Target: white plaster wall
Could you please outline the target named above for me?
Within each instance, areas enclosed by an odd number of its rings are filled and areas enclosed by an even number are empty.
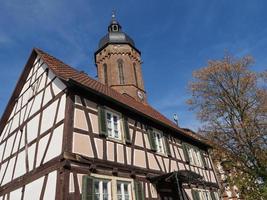
[[[31,116],[39,110],[40,110],[41,106],[42,99],[43,95],[43,92],[42,92],[38,94],[37,94],[34,100],[33,105],[31,109],[29,117]]]
[[[22,192],[22,188],[20,188],[16,190],[11,192],[10,195],[9,200],[20,200],[21,198]]]
[[[58,114],[56,122],[57,123],[64,119],[65,117],[65,112],[66,100],[66,96],[65,93],[62,97],[60,102]]]
[[[14,179],[26,173],[25,158],[25,151],[22,151],[22,152],[18,154],[17,162],[16,164],[14,176]]]
[[[32,182],[25,185],[24,200],[39,200],[44,183],[44,176],[41,177],[37,179]],[[46,187],[45,187],[43,200],[55,200],[56,192],[57,172],[58,171],[53,171],[48,174],[48,177]],[[20,200],[22,197],[22,187],[10,192],[9,195],[9,200]],[[0,200],[2,200],[4,196],[0,196]],[[5,198],[6,200],[7,198],[7,193]]]
[[[36,143],[32,144],[28,149],[28,154],[29,166],[29,170],[30,172],[33,168],[35,153],[36,147]]]
[[[26,185],[24,195],[24,199],[27,200],[39,200],[40,198],[40,196],[43,184],[44,177],[42,177]]]
[[[3,180],[2,185],[3,185],[11,181],[12,177],[13,170],[15,161],[15,157],[13,157],[9,162],[6,173]]]
[[[57,78],[53,81],[52,85],[53,89],[53,90],[55,94],[56,95],[62,91],[66,88],[65,84],[63,84],[63,82]]]
[[[57,106],[59,100],[58,100],[54,102],[43,111],[43,115],[41,125],[41,133],[43,133],[47,130],[53,126],[53,124],[56,112]]]
[[[49,87],[48,86],[45,90],[45,94],[43,102],[43,106],[47,104],[51,99],[52,101],[52,95]]]
[[[57,176],[57,172],[55,171],[49,174],[46,188],[43,200],[50,200],[55,199],[56,193],[56,186]]]
[[[42,158],[43,158],[46,147],[48,144],[49,137],[50,135],[48,134],[46,135],[39,141],[37,153],[37,159],[36,166],[39,166],[41,163]]]
[[[51,141],[49,145],[48,150],[45,157],[44,162],[47,162],[53,158],[59,155],[61,155],[60,154],[62,150],[62,142],[59,141],[63,141],[63,123],[62,125],[55,129],[52,136]]]
[[[28,142],[30,142],[37,138],[38,132],[39,122],[40,118],[40,114],[39,114],[37,115],[31,120],[27,123],[27,128],[28,132],[27,137]]]
[[[3,160],[10,156],[11,155],[12,147],[14,142],[15,136],[15,134],[12,135],[12,136],[8,138],[6,147],[4,155]]]
[[[45,106],[52,99],[52,95],[50,89],[47,84],[53,80],[55,76],[51,70],[46,73],[47,66],[42,60],[38,61],[38,57],[34,62],[35,64],[30,71],[30,72],[23,86],[22,90],[18,96],[18,99],[9,117],[9,119],[0,136],[0,180],[4,179],[2,184],[7,183],[11,180],[12,173],[15,163],[15,156],[10,162],[7,168],[7,172],[5,177],[3,177],[4,170],[6,167],[7,162],[1,165],[2,159],[2,155],[4,154],[4,159],[8,158],[11,154],[15,155],[17,151],[25,146],[25,131],[27,126],[27,143],[34,141],[37,137],[39,124],[40,114],[37,115],[26,124],[23,128],[22,139],[19,147],[19,141],[21,134],[18,127],[30,117],[40,110],[41,106]],[[54,131],[44,162],[48,161],[61,154],[63,135],[63,124]],[[49,135],[42,138],[39,144],[37,155],[35,155],[36,143],[32,144],[31,146],[27,146],[29,165],[29,171],[33,170],[34,157],[37,156],[37,166],[39,166],[40,162],[44,155],[44,151],[47,146],[47,143]],[[48,106],[44,111],[42,121],[41,130],[40,134],[51,128],[52,128],[57,107],[58,99],[57,101]],[[26,151],[24,150],[18,154],[17,162],[15,169],[14,178],[24,175],[26,172]],[[57,123],[63,120],[65,116],[66,97],[65,93],[61,98],[58,115],[55,123]],[[59,93],[67,87],[57,78],[51,83],[55,94]],[[31,92],[32,94],[31,84],[36,84],[36,94],[32,99]],[[44,103],[41,105],[42,99],[44,95]],[[18,134],[16,141],[15,138],[16,132]],[[4,152],[4,148],[7,143],[6,151]],[[44,88],[45,92],[39,92]],[[18,130],[13,134],[11,132],[15,130]],[[1,142],[8,137],[7,141]],[[13,144],[14,145],[13,152],[12,150]]]

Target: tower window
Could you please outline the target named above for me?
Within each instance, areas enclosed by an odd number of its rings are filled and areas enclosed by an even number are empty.
[[[118,31],[118,29],[116,25],[113,25],[113,31]]]
[[[107,71],[107,65],[106,62],[103,66],[104,78],[104,83],[107,84],[108,84],[108,80]]]
[[[118,62],[119,78],[120,84],[124,84],[125,83],[124,80],[123,66],[123,62],[122,59],[120,59],[116,62]]]
[[[136,67],[136,63],[133,63],[134,72],[135,82],[137,87],[138,87],[138,83],[137,74]]]

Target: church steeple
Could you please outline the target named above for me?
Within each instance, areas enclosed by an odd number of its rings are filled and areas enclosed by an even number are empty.
[[[141,102],[146,103],[146,93],[144,89],[144,85],[142,76],[141,65],[141,55],[140,51],[136,48],[134,42],[126,33],[122,32],[122,28],[116,18],[115,13],[112,13],[112,18],[110,23],[108,27],[108,33],[100,40],[99,44],[98,49],[95,53],[95,60],[97,68],[98,74],[98,80],[103,83],[123,94],[127,95]]]

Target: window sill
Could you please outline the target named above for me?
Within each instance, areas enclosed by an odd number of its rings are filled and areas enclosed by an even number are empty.
[[[170,157],[168,155],[162,152],[153,151],[157,154],[165,157]]]
[[[109,141],[115,142],[118,143],[125,144],[125,142],[121,139],[117,139],[106,136],[106,140]]]

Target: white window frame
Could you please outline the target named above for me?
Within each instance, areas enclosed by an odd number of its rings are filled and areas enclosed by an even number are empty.
[[[111,186],[111,180],[107,179],[94,178],[93,181],[93,186],[92,184],[93,190],[93,197],[94,199],[96,195],[95,190],[95,182],[98,182],[99,192],[99,200],[103,200],[104,198],[103,187],[103,183],[107,183],[108,196],[108,200],[111,200],[112,199]]]
[[[200,190],[200,199],[203,200],[212,200],[211,196],[210,191],[206,190]]]
[[[189,162],[190,164],[200,167],[204,167],[204,163],[202,162],[202,158],[200,152],[201,151],[197,148],[193,146],[189,145],[188,144],[188,148]]]
[[[120,140],[122,140],[122,132],[121,119],[122,119],[120,114],[109,109],[106,109],[105,112],[105,118],[107,126],[107,137],[111,139]],[[115,126],[114,117],[118,118],[117,119],[117,130],[115,130]],[[111,127],[109,127],[108,113],[111,117],[110,122]],[[118,131],[118,137],[116,137],[116,135],[115,131]],[[111,129],[111,133],[110,131]]]
[[[135,200],[134,183],[133,179],[119,177],[111,176],[96,174],[92,174],[90,175],[93,179],[93,183],[94,185],[94,180],[100,180],[109,181],[109,187],[108,185],[109,189],[110,187],[109,194],[112,194],[109,196],[109,200],[113,199],[117,199],[117,183],[126,183],[130,184],[128,186],[129,196],[129,200]]]
[[[212,200],[211,193],[211,191],[210,190],[200,189],[193,189],[199,193],[200,200]],[[215,192],[215,196],[216,200],[219,200],[219,196],[218,192]]]
[[[130,200],[132,199],[131,194],[131,182],[124,181],[118,180],[117,179],[116,184],[117,188],[119,183],[120,186],[120,189],[122,193],[121,194],[122,200],[126,200],[125,195],[126,195],[124,189],[125,184],[127,184],[128,195],[129,195],[128,199]],[[116,194],[118,200],[118,191],[116,188]]]
[[[153,134],[156,150],[156,152],[159,153],[165,154],[165,149],[164,138],[163,133],[157,130],[153,130]]]

